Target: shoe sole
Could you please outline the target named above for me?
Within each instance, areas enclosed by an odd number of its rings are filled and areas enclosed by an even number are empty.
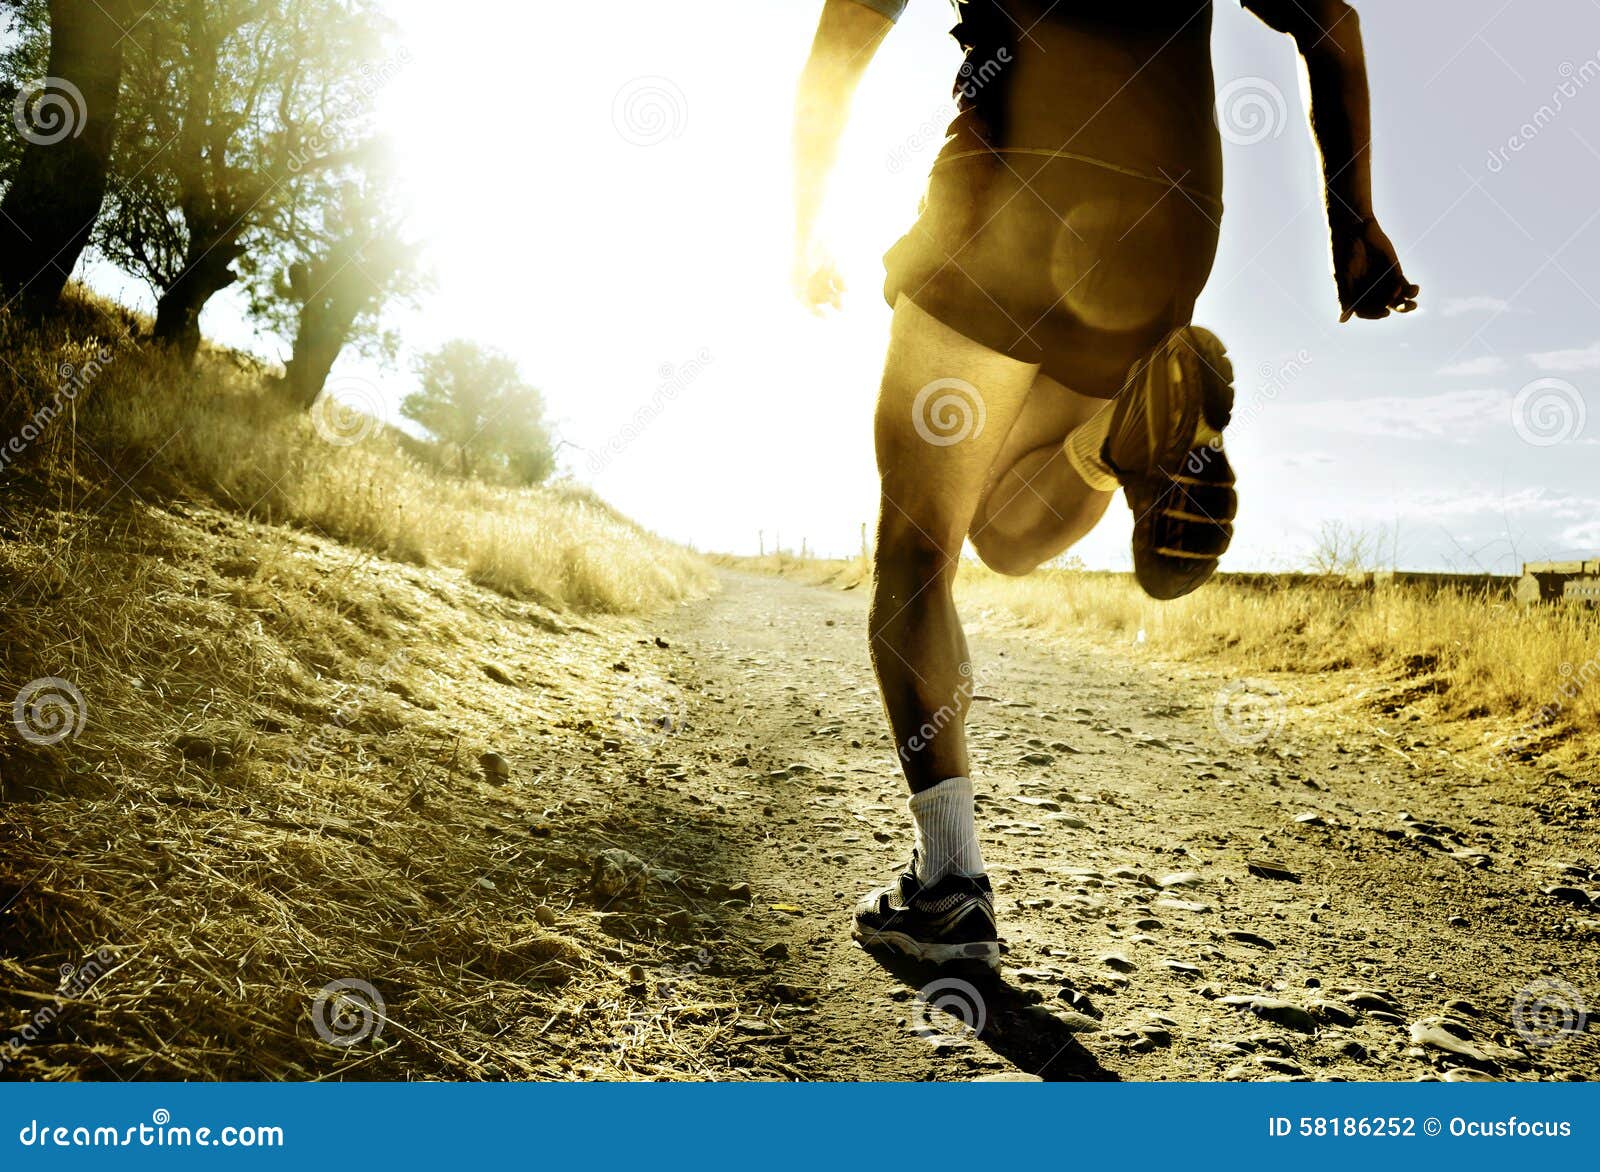
[[[1203,424],[1214,433],[1212,440],[1177,451],[1160,452],[1146,471],[1132,471],[1123,481],[1132,505],[1136,482],[1164,484],[1169,481],[1189,489],[1205,486],[1205,474],[1216,475],[1215,462],[1232,484],[1220,438],[1230,419],[1234,397],[1232,364],[1219,338],[1196,327],[1186,327],[1166,340],[1149,361],[1162,367],[1142,372],[1146,434],[1154,434],[1157,423],[1177,416]],[[1150,597],[1166,601],[1197,590],[1215,572],[1220,555],[1164,546],[1139,547],[1139,532],[1136,524],[1134,559],[1136,580]],[[1178,519],[1202,525],[1214,522],[1213,518],[1172,513]],[[1234,512],[1215,521],[1231,525]]]
[[[1139,376],[1144,385],[1140,396],[1144,411],[1144,431],[1147,436],[1165,435],[1174,417],[1205,424],[1220,434],[1229,422],[1234,398],[1232,365],[1220,340],[1208,331],[1201,332],[1198,327],[1183,327],[1161,344]],[[1179,473],[1197,444],[1184,442],[1182,448],[1150,455],[1144,467],[1121,470],[1129,477],[1145,477],[1159,472]],[[1193,428],[1180,428],[1180,433],[1193,434]]]
[[[874,932],[869,935],[858,929],[853,932],[853,938],[866,948],[885,947],[932,965],[940,965],[971,961],[978,961],[997,971],[1002,963],[999,941],[946,944],[922,942],[904,933],[890,931]]]

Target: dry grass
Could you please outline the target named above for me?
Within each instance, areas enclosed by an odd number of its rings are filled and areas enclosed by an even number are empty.
[[[581,487],[566,484],[520,489],[457,478],[426,460],[426,448],[365,418],[334,418],[319,431],[310,415],[286,409],[273,392],[274,380],[252,362],[227,352],[207,352],[192,372],[130,340],[131,317],[91,298],[81,297],[44,333],[0,315],[0,345],[8,348],[15,376],[0,400],[13,428],[58,397],[64,363],[84,385],[18,461],[18,466],[59,482],[62,471],[85,478],[90,491],[106,486],[165,497],[200,496],[268,523],[295,525],[396,560],[464,568],[474,580],[511,596],[584,611],[631,614],[706,591],[713,582],[701,558],[638,528]],[[323,436],[362,437],[351,443],[330,442]]]
[[[1600,610],[1578,607],[1522,607],[1512,599],[1454,589],[1431,591],[1409,587],[1355,589],[1331,576],[1327,584],[1267,587],[1229,583],[1225,576],[1182,600],[1162,604],[1146,597],[1129,576],[1046,569],[1024,578],[1008,578],[968,562],[958,578],[958,600],[965,611],[997,610],[1034,629],[1064,635],[1098,632],[1134,643],[1153,656],[1207,661],[1252,673],[1293,672],[1307,677],[1349,671],[1371,672],[1394,686],[1373,690],[1373,700],[1389,707],[1427,698],[1430,718],[1491,723],[1493,730],[1477,739],[1524,760],[1556,750],[1579,757],[1590,754],[1600,730]],[[746,568],[850,588],[870,579],[870,569],[862,559],[802,562],[786,556],[738,560]]]
[[[233,355],[209,351],[189,374],[134,342],[138,319],[83,297],[42,329],[0,315],[0,417],[25,450],[9,454],[0,509],[0,585],[8,620],[0,641],[0,696],[8,723],[0,744],[0,1078],[564,1078],[657,1075],[650,1050],[626,1039],[627,970],[603,922],[643,910],[596,897],[586,881],[595,849],[643,834],[654,813],[617,814],[631,779],[598,759],[629,676],[610,669],[652,647],[639,618],[713,581],[698,557],[642,531],[586,492],[566,486],[519,490],[459,480],[431,465],[426,448],[382,430],[345,447],[325,442],[305,417],[276,403],[267,374]],[[331,1046],[315,1029],[319,990],[338,979],[368,981],[384,999],[383,1028],[356,1047]],[[13,698],[37,680],[59,703],[29,712],[36,733],[65,732],[56,744],[39,744],[10,727]],[[490,748],[511,758],[509,782],[483,775],[476,758]],[[664,841],[683,839],[681,818],[661,818]]]

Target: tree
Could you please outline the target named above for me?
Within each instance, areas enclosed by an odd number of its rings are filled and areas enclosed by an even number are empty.
[[[152,0],[24,0],[10,6],[15,39],[0,58],[0,72],[7,80],[5,96],[22,143],[0,163],[9,182],[0,205],[0,292],[36,310],[54,307],[89,238],[105,196],[118,112],[125,31]]]
[[[555,443],[539,390],[523,382],[514,361],[504,354],[460,338],[423,357],[417,364],[421,387],[404,398],[401,412],[430,431],[437,439],[456,448],[463,476],[495,470],[524,484],[539,483],[555,470]]]
[[[327,190],[306,202],[307,210],[292,227],[293,238],[270,250],[264,248],[242,257],[240,268],[249,288],[252,313],[281,336],[292,339],[293,350],[286,364],[285,389],[292,402],[306,410],[315,402],[335,361],[348,346],[369,357],[391,359],[399,346],[392,332],[381,329],[380,313],[395,298],[412,298],[427,282],[418,262],[418,246],[406,237],[392,177],[379,153],[372,164],[353,167],[337,176],[323,176]]]
[[[199,316],[210,298],[241,278],[233,265],[253,249],[271,249],[293,238],[309,204],[327,192],[316,177],[358,162],[372,140],[373,77],[389,76],[379,60],[389,27],[369,0],[158,0],[150,16],[127,34],[139,50],[130,57],[108,204],[94,239],[110,259],[149,281],[159,294],[153,336],[190,358],[199,346]]]

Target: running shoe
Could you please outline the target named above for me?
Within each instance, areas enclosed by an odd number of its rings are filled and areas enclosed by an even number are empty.
[[[980,961],[998,970],[1001,955],[995,922],[992,888],[987,876],[948,875],[925,887],[915,875],[915,854],[910,866],[892,882],[869,893],[855,908],[853,936],[869,949],[887,948],[934,965],[965,961]]]
[[[1234,397],[1232,365],[1220,340],[1204,327],[1186,326],[1174,331],[1150,356],[1134,366],[1117,401],[1102,456],[1118,477],[1135,520],[1132,544],[1135,578],[1150,597],[1165,600],[1188,594],[1210,578],[1230,543],[1237,509],[1234,475],[1222,446],[1222,433],[1230,419]]]

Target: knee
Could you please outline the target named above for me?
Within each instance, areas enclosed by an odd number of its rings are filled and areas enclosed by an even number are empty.
[[[909,518],[886,513],[880,524],[875,552],[875,560],[880,580],[914,581],[919,587],[942,578],[953,578],[960,551],[959,542],[943,542]]]

